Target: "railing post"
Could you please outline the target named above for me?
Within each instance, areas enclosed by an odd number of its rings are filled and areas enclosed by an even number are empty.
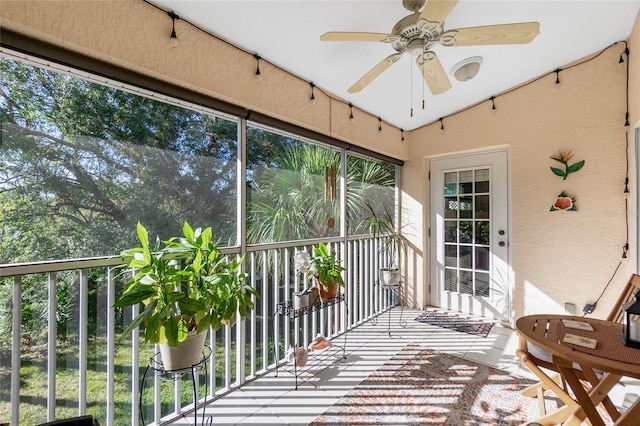
[[[138,394],[140,391],[140,384],[139,365],[140,361],[139,352],[139,328],[137,327],[131,332],[131,346],[132,350],[131,365],[131,391],[132,395],[131,402],[131,426],[137,426],[139,423],[139,412],[142,408],[139,404]],[[132,321],[139,313],[139,304],[131,307]]]
[[[79,314],[80,318],[79,329],[79,386],[78,393],[79,415],[86,415],[87,375],[88,337],[87,333],[88,313],[88,269],[81,269],[79,282],[80,286],[79,297]]]
[[[20,343],[21,339],[22,294],[22,286],[21,275],[14,276],[13,297],[12,324],[12,346],[11,377],[11,426],[19,426],[20,387],[21,353]]]
[[[51,421],[55,420],[56,395],[56,375],[57,353],[56,349],[57,327],[56,315],[57,311],[57,301],[56,296],[57,290],[56,273],[51,271],[48,275],[48,331],[47,354],[47,421]]]
[[[107,267],[107,320],[106,328],[107,334],[107,363],[106,367],[107,373],[107,395],[106,418],[106,425],[114,425],[115,409],[115,386],[114,382],[115,378],[115,309],[114,305],[115,301],[115,280],[113,268]]]

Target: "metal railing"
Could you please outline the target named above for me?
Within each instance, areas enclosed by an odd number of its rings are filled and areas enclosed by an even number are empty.
[[[166,381],[157,374],[141,389],[141,376],[158,349],[142,342],[138,328],[129,336],[122,336],[122,331],[139,311],[139,306],[117,310],[112,306],[131,272],[114,269],[122,261],[117,257],[108,257],[0,265],[0,285],[12,285],[11,322],[0,313],[0,322],[11,330],[10,348],[0,341],[0,388],[11,389],[0,393],[0,413],[11,411],[9,419],[0,414],[0,423],[7,421],[13,426],[49,421],[63,417],[92,414],[104,425],[140,424],[140,408],[153,425],[167,423],[205,401],[209,402],[272,370],[286,351],[274,348],[288,348],[295,340],[306,347],[318,332],[333,338],[391,308],[394,301],[391,295],[375,286],[380,261],[378,240],[354,238],[347,240],[326,240],[339,254],[345,268],[345,302],[300,319],[274,315],[279,303],[289,300],[292,294],[310,285],[294,270],[293,257],[297,250],[310,251],[320,240],[246,247],[244,266],[251,284],[260,294],[255,307],[243,322],[209,333],[207,343],[212,352],[208,369],[194,376],[199,395],[194,402],[191,385],[183,385],[181,380]],[[42,300],[38,308],[24,301],[35,291],[46,292],[46,304]],[[42,333],[29,333],[38,329],[35,323],[42,324]]]

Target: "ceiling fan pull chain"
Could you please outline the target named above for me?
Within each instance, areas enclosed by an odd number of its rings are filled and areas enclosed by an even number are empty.
[[[413,117],[413,67],[411,61],[409,61],[410,75],[410,117]]]

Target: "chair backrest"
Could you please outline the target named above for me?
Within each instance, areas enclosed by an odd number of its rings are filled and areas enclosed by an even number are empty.
[[[622,323],[624,318],[624,312],[622,308],[622,305],[633,298],[635,293],[640,289],[640,275],[633,274],[625,286],[623,291],[616,302],[613,308],[606,319],[606,320],[619,323]]]

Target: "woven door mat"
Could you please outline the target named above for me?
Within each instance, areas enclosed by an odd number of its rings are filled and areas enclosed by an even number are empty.
[[[419,322],[425,323],[473,335],[487,337],[494,323],[470,319],[454,314],[430,310],[426,310],[414,319]]]

